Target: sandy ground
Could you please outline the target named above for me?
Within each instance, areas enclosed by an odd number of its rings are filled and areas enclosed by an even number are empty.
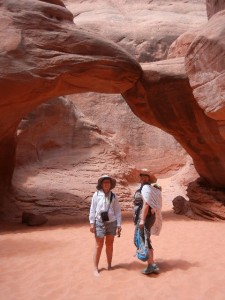
[[[93,270],[92,259],[94,244],[94,237],[89,231],[89,223],[46,226],[35,228],[30,228],[19,225],[9,226],[1,223],[0,236],[0,300],[35,300],[39,299],[52,300],[70,300],[74,299],[87,300],[97,300],[115,299],[120,300],[153,299],[162,300],[166,299],[199,300],[225,300],[225,223],[206,221],[196,221],[174,214],[170,205],[167,201],[163,206],[163,227],[160,236],[151,238],[155,251],[155,259],[161,270],[160,275],[142,275],[141,271],[145,265],[134,256],[135,250],[133,243],[133,224],[131,220],[124,220],[121,238],[116,237],[114,245],[113,270],[106,270],[105,247],[100,262],[100,278],[93,277]]]

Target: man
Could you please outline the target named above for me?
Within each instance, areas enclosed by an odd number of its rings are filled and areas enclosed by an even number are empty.
[[[150,238],[151,234],[159,235],[161,230],[162,222],[161,210],[162,206],[162,202],[161,189],[160,185],[156,183],[157,179],[156,177],[145,169],[140,172],[141,187],[139,190],[141,193],[141,197],[143,202],[142,204],[142,208],[139,213],[137,224],[136,226],[139,226],[142,234],[142,238],[143,238],[145,242],[145,246],[149,248],[149,257],[147,261],[147,267],[141,272],[144,274],[159,273],[159,268],[154,262],[153,248],[152,247]]]

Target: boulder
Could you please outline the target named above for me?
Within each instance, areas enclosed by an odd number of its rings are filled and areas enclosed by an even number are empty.
[[[40,226],[46,224],[48,220],[44,215],[40,214],[36,214],[28,212],[23,212],[22,215],[22,223],[27,225],[30,226]]]

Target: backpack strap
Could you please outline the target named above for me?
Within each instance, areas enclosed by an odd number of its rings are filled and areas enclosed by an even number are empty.
[[[115,194],[111,191],[110,200],[110,205],[111,203],[113,198],[115,198]]]
[[[140,193],[144,185],[150,185],[152,184],[145,182],[147,183],[143,183],[139,189]]]

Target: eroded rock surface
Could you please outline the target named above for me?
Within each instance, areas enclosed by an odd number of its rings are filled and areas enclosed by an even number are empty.
[[[194,97],[184,67],[184,58],[179,58],[141,65],[144,71],[142,79],[137,83],[135,87],[125,93],[124,97],[135,114],[144,121],[152,125],[158,126],[165,131],[173,135],[191,156],[198,173],[213,186],[221,187],[225,186],[225,177],[224,179],[225,167],[224,157],[225,149],[225,141],[221,135],[216,121],[206,116],[204,112],[199,106]]]
[[[78,0],[75,2],[72,0],[66,0],[65,3],[68,8],[73,14],[75,24],[88,29],[100,35],[105,38],[113,41],[120,45],[130,53],[140,63],[150,62],[165,59],[167,56],[167,52],[170,45],[178,36],[188,30],[195,29],[199,26],[207,22],[205,0],[170,1],[164,0],[151,1],[147,0],[132,1],[114,0],[104,0],[86,1]]]
[[[206,26],[201,27],[196,31],[189,31],[180,36],[170,47],[168,57],[173,57],[186,56],[186,68],[197,103],[203,109],[205,114],[216,121],[217,133],[212,132],[208,137],[208,147],[215,147],[214,169],[210,170],[213,178],[217,173],[224,178],[224,172],[223,168],[224,162],[223,147],[221,143],[221,137],[224,142],[225,137],[224,104],[225,100],[224,95],[225,86],[224,85],[225,50],[224,43],[225,21],[224,17],[225,1],[220,1],[208,0],[207,3],[207,10],[210,20]],[[190,200],[190,205],[194,215],[213,220],[224,219],[224,189],[213,189],[212,185],[208,185],[199,180],[194,183],[189,185],[187,194]],[[212,139],[212,136],[220,136],[219,139]],[[210,159],[208,165],[211,164],[212,159]],[[221,187],[225,187],[222,183]],[[204,135],[207,136],[206,132]]]
[[[192,213],[202,218],[211,220],[215,221],[216,220],[225,220],[225,189],[218,189],[211,187],[207,186],[202,180],[199,179],[191,183],[190,183],[187,189],[187,194],[189,198],[189,203]]]
[[[87,218],[91,198],[93,193],[96,189],[97,178],[103,173],[111,174],[117,179],[116,193],[119,193],[122,209],[125,211],[131,210],[130,203],[132,197],[129,185],[133,183],[137,184],[138,172],[135,165],[126,161],[126,153],[121,150],[110,135],[105,133],[94,123],[87,118],[68,98],[60,97],[42,104],[23,119],[18,130],[18,141],[16,163],[16,167],[12,181],[13,185],[9,199],[13,202],[8,204],[8,208],[11,212],[11,216],[15,215],[16,217],[21,218],[21,212],[24,211],[39,214],[47,214],[50,219],[60,218],[64,219]]]
[[[3,0],[0,5],[1,13],[0,30],[2,39],[6,41],[12,31],[12,41],[0,44],[0,87],[1,91],[0,100],[0,183],[1,190],[5,190],[10,184],[14,167],[16,142],[15,137],[18,124],[27,113],[31,111],[39,104],[57,96],[91,91],[113,93],[120,93],[130,88],[139,77],[141,72],[140,66],[130,55],[117,45],[89,33],[76,27],[73,22],[73,15],[65,7],[62,1],[35,1],[25,0],[17,1]]]
[[[215,14],[220,11],[225,9],[225,1],[223,0],[206,0],[207,14],[207,15],[209,19]]]
[[[224,139],[225,137],[224,127],[225,115],[225,71],[225,9],[212,17],[204,28],[200,31],[188,50],[185,61],[186,72],[187,72],[194,95],[199,105],[209,117],[221,123],[221,132]]]

